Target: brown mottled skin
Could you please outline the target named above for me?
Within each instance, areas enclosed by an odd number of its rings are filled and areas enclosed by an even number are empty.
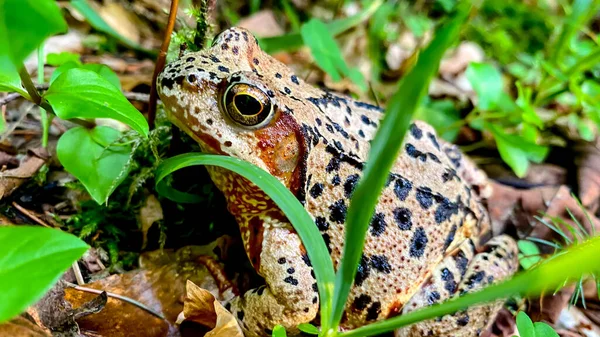
[[[313,218],[327,245],[335,267],[339,263],[344,242],[344,223],[349,199],[363,169],[372,139],[382,116],[381,108],[313,87],[297,77],[284,65],[260,50],[255,38],[244,29],[233,28],[220,33],[210,49],[185,55],[165,68],[158,80],[159,93],[173,123],[197,140],[204,151],[237,157],[260,167],[276,177],[295,194]],[[481,173],[452,146],[437,138],[433,129],[423,122],[415,122],[411,126],[379,201],[368,232],[361,262],[346,306],[342,329],[353,328],[429,305],[508,277],[517,270],[517,250],[513,240],[504,236],[495,238],[481,248],[479,238],[489,233],[489,219],[470,183],[481,179]],[[314,321],[318,312],[318,297],[314,274],[300,239],[284,215],[270,199],[254,185],[229,171],[211,167],[209,171],[213,180],[226,197],[229,209],[239,224],[247,253],[256,270],[265,280],[265,286],[250,290],[232,301],[231,309],[248,336],[269,336],[274,325],[281,324],[293,334],[298,324]],[[501,304],[495,303],[445,317],[440,321],[425,322],[397,331],[400,336],[475,336],[480,334],[493,319]]]

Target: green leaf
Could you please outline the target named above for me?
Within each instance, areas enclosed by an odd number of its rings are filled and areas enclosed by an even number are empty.
[[[530,241],[524,240],[518,240],[518,246],[521,253],[519,255],[519,261],[522,267],[526,270],[530,268],[535,265],[542,260],[539,249],[536,244]]]
[[[496,68],[489,64],[483,63],[470,63],[466,71],[466,76],[477,95],[478,99],[477,106],[482,110],[491,110],[497,107],[497,104],[503,91],[503,83],[501,74]]]
[[[534,324],[535,336],[538,337],[559,337],[559,334],[549,325],[545,323],[541,322],[535,322]]]
[[[19,314],[42,297],[69,267],[76,260],[89,248],[85,243],[73,235],[54,229],[40,227],[20,226],[2,226],[0,230],[0,289],[2,289],[2,301],[0,301],[0,323],[4,322]]]
[[[595,13],[595,9],[598,5],[592,0],[575,0],[571,8],[571,12],[564,22],[559,36],[552,48],[547,48],[551,53],[549,59],[550,63],[557,65],[564,55],[569,46],[569,42],[577,32],[585,26],[587,20],[590,19],[592,14]]]
[[[272,337],[287,337],[286,331],[284,327],[280,325],[276,325],[273,329],[272,333]]]
[[[80,55],[75,53],[67,52],[63,52],[59,53],[49,53],[46,57],[46,62],[48,65],[55,66],[60,66],[66,63],[71,62],[81,64],[80,59]]]
[[[302,323],[298,325],[298,329],[303,332],[307,334],[316,335],[318,335],[320,331],[319,330],[317,327],[311,324],[307,323]]]
[[[532,89],[529,87],[525,87],[517,80],[516,85],[518,92],[518,97],[516,103],[522,110],[522,116],[523,120],[527,122],[536,126],[541,129],[544,127],[544,124],[540,117],[537,114],[533,106],[531,101],[532,97]]]
[[[432,100],[427,98],[424,103],[418,109],[415,114],[415,119],[422,120],[434,127],[440,137],[450,142],[454,141],[459,132],[459,127],[451,129],[447,128],[450,126],[461,120],[459,111],[456,108],[454,104],[451,100]]]
[[[56,69],[53,73],[50,80],[50,85],[60,75],[70,69],[78,68],[93,71],[101,76],[110,83],[113,84],[120,92],[122,89],[120,81],[118,76],[112,69],[105,65],[101,64],[83,64],[76,62],[70,61],[65,63]]]
[[[3,0],[0,4],[0,37],[8,37],[8,39],[3,39],[3,44],[6,44],[6,48],[1,53],[8,52],[14,65],[20,65],[46,38],[55,34],[67,31],[67,25],[61,14],[60,10],[54,0]]]
[[[518,330],[521,337],[536,337],[536,333],[535,332],[533,323],[529,317],[525,312],[522,311],[517,314],[516,321]]]
[[[60,75],[53,81],[48,90],[43,96],[52,106],[57,116],[63,119],[78,118],[111,118],[122,122],[128,125],[134,130],[146,137],[149,131],[149,126],[143,115],[126,99],[118,88],[93,71],[75,68],[68,70]]]
[[[356,69],[349,68],[342,56],[341,51],[332,35],[330,34],[326,25],[317,19],[313,19],[301,26],[301,33],[304,43],[309,47],[317,65],[330,75],[335,82],[339,81],[344,75],[349,78],[361,88],[361,90],[366,91],[367,85],[361,73]]]
[[[131,153],[131,145],[115,144],[121,136],[120,132],[109,127],[98,126],[92,129],[87,129],[83,127],[76,127],[69,130],[60,137],[57,146],[57,153],[59,160],[68,172],[74,175],[85,187],[95,201],[100,204],[105,203],[112,192],[126,177],[129,169],[128,164]]]
[[[162,162],[157,169],[155,174],[156,190],[162,195],[179,202],[187,202],[192,198],[181,191],[174,195],[166,183],[165,178],[174,171],[186,167],[197,165],[207,165],[221,167],[233,171],[254,183],[272,199],[286,216],[299,235],[306,249],[316,276],[321,306],[320,310],[322,319],[327,319],[331,312],[332,296],[334,277],[333,264],[324,242],[312,218],[306,211],[295,196],[276,178],[272,176],[265,171],[249,163],[233,157],[195,153],[189,153],[170,158]],[[178,197],[184,196],[183,200]]]
[[[330,35],[336,36],[354,27],[370,17],[379,7],[384,2],[381,0],[372,1],[372,2],[360,12],[347,18],[339,19],[327,24],[327,29]],[[297,49],[303,46],[303,39],[300,33],[292,33],[279,36],[268,38],[259,39],[259,43],[263,51],[272,54],[276,52],[285,50],[290,51]]]
[[[437,72],[438,66],[445,51],[458,37],[462,24],[467,18],[470,6],[463,3],[454,16],[437,30],[431,43],[422,51],[416,64],[400,81],[398,88],[389,103],[379,128],[372,142],[365,170],[353,194],[347,214],[345,245],[340,266],[336,275],[335,292],[332,321],[322,320],[322,328],[326,331],[331,328],[336,329],[342,316],[350,288],[354,282],[356,272],[363,250],[366,232],[373,214],[381,192],[388,178],[388,174],[396,158],[413,115],[427,91],[430,80]]]
[[[126,46],[149,55],[155,56],[157,52],[149,50],[123,36],[120,34],[104,21],[100,15],[94,10],[86,0],[71,0],[71,6],[81,13],[86,19],[92,27],[99,31],[103,32],[119,41]]]
[[[404,18],[404,22],[411,32],[418,38],[422,38],[427,31],[434,25],[431,19],[424,15],[415,14],[411,14]]]
[[[339,333],[337,337],[357,337],[377,335],[386,332],[421,321],[436,318],[462,310],[467,307],[513,296],[534,297],[542,293],[550,293],[567,282],[577,281],[584,275],[596,274],[600,273],[600,261],[597,257],[600,253],[600,237],[595,237],[574,246],[531,269],[521,273],[506,281],[489,286],[478,292],[465,294],[448,301],[406,314],[358,328],[351,331]],[[526,336],[521,330],[521,326],[518,326],[522,337]]]
[[[543,161],[549,152],[549,148],[547,146],[543,146],[528,142],[521,137],[507,133],[497,126],[489,123],[485,123],[485,128],[487,129],[493,134],[496,141],[501,158],[510,166],[518,177],[522,177],[526,174],[530,160],[534,162],[539,163]]]

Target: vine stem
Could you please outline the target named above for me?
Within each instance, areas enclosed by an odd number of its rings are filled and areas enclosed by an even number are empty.
[[[56,117],[56,114],[51,106],[48,102],[43,99],[38,90],[34,84],[25,66],[22,63],[20,66],[19,75],[24,87],[29,95],[31,99],[31,101]],[[95,127],[95,123],[82,119],[77,118],[73,118],[68,120],[74,123],[90,129]]]
[[[171,37],[176,21],[178,5],[179,5],[179,0],[171,0],[171,3],[168,21],[163,40],[156,62],[153,74],[151,86],[148,113],[148,122],[150,129],[154,129],[154,123],[156,115],[157,103],[157,94],[156,81],[159,74],[164,67],[169,45],[170,45]]]

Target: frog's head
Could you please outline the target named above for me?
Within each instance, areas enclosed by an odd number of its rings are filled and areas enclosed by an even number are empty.
[[[268,171],[279,178],[290,187],[298,180],[301,169],[299,163],[306,156],[302,130],[291,113],[298,103],[283,95],[283,84],[298,86],[300,82],[285,66],[260,50],[257,40],[248,31],[238,28],[232,28],[220,33],[210,48],[202,51],[186,54],[180,59],[166,66],[158,78],[158,93],[165,106],[170,120],[198,142],[205,152],[230,155],[252,163]]]

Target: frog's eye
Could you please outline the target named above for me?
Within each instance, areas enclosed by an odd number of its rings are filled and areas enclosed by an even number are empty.
[[[222,96],[222,106],[232,120],[244,126],[259,126],[265,123],[271,116],[273,112],[273,107],[270,99],[262,90],[252,84],[236,82],[229,85]]]

